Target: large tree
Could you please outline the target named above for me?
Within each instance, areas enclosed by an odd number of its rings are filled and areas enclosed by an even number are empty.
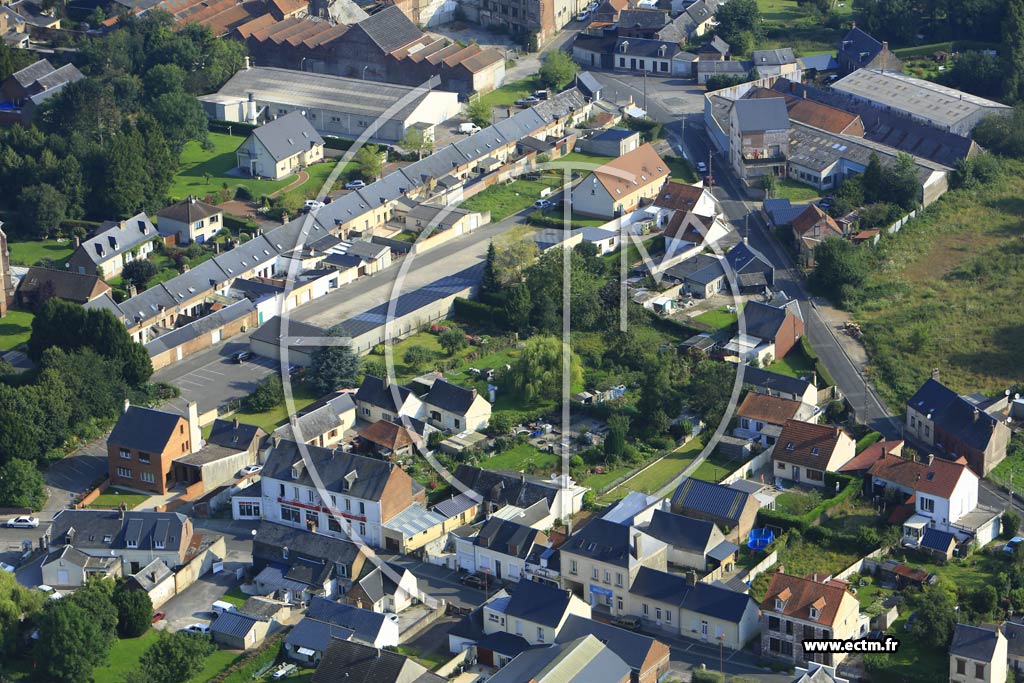
[[[567,352],[569,369],[568,377],[570,388],[582,382],[582,372],[579,357],[571,349],[565,348],[560,340],[553,336],[535,336],[527,340],[521,353],[507,373],[505,379],[510,390],[524,398],[526,402],[558,400],[562,396],[563,388],[563,370]]]
[[[353,160],[356,164],[363,179],[367,181],[375,181],[382,175],[384,163],[381,150],[376,145],[368,144],[361,147],[353,156]]]
[[[78,683],[91,680],[93,669],[106,662],[113,636],[112,632],[106,631],[104,623],[77,599],[66,598],[48,602],[46,607],[36,620],[39,636],[35,646],[37,669],[43,680],[59,683]]]
[[[27,228],[24,232],[35,239],[45,239],[58,231],[66,216],[67,206],[67,199],[53,186],[46,183],[24,187],[19,198],[19,206]]]
[[[187,141],[193,140],[204,143],[208,136],[207,118],[201,104],[195,97],[184,92],[172,92],[160,95],[151,103],[149,110],[159,123],[173,155],[178,156]]]
[[[850,295],[861,287],[869,272],[867,253],[845,240],[837,238],[828,238],[814,250],[816,266],[809,279],[810,285],[814,291],[841,305],[846,303]]]
[[[715,17],[718,24],[716,31],[719,36],[731,45],[733,53],[744,53],[753,48],[756,41],[760,39],[763,33],[763,29],[761,17],[756,0],[731,0],[718,7]]]
[[[493,111],[491,105],[486,102],[480,97],[467,103],[465,110],[466,117],[473,123],[482,128],[491,125],[493,117]]]
[[[342,388],[354,386],[360,367],[360,358],[353,351],[350,345],[344,344],[333,346],[323,346],[316,349],[312,355],[309,377],[310,382],[316,391],[323,394]],[[339,339],[347,336],[340,327],[334,326],[328,332],[328,336]]]
[[[142,635],[149,630],[153,616],[153,605],[148,593],[142,590],[133,590],[128,588],[126,582],[118,585],[113,594],[112,600],[118,614],[118,622],[117,627],[119,635],[124,638],[134,638]]]
[[[575,77],[578,67],[569,54],[560,50],[551,50],[545,57],[539,73],[540,79],[546,86],[555,90],[561,90]]]
[[[32,623],[35,617],[43,608],[45,596],[42,592],[25,588],[19,585],[13,573],[0,571],[0,661],[11,658],[19,645],[23,628]],[[23,623],[22,617],[27,618]]]
[[[948,648],[951,639],[957,622],[957,615],[953,600],[945,590],[931,586],[925,590],[917,610],[917,618],[911,627],[911,632],[924,643],[938,651],[942,651]]]
[[[144,652],[139,662],[139,669],[129,675],[124,683],[185,683],[198,675],[202,670],[206,659],[216,648],[208,636],[192,634],[179,631],[172,633],[165,632],[161,633],[156,642]]]
[[[41,509],[47,498],[44,478],[37,468],[32,462],[19,458],[14,458],[0,466],[0,507],[28,508],[34,510]]]

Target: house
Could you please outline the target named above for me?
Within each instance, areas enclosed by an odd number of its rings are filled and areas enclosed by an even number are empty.
[[[978,681],[985,683],[1007,683],[1007,640],[998,627],[985,625],[975,626],[958,623],[954,631],[949,658],[949,683],[971,683]]]
[[[366,544],[376,547],[384,547],[383,525],[414,504],[424,505],[425,489],[394,463],[368,457],[307,445],[302,452],[295,441],[281,440],[266,449],[260,483],[262,491],[260,513],[264,519],[333,537],[346,539],[356,534]],[[241,502],[246,499],[236,496],[232,504],[237,511]],[[321,499],[321,492],[326,490],[329,500]],[[317,472],[317,481],[312,478],[311,471]]]
[[[752,61],[731,60],[723,61],[716,58],[706,59],[702,57],[695,63],[696,79],[698,85],[706,85],[709,79],[718,76],[726,76],[746,80],[750,79],[752,66]]]
[[[349,246],[330,252],[322,262],[325,267],[330,267],[342,272],[351,271],[355,277],[360,277],[378,272],[391,264],[391,251],[390,247],[364,240],[358,240],[352,242]]]
[[[424,415],[428,423],[442,430],[451,432],[476,431],[485,429],[491,417],[491,405],[486,399],[479,395],[475,387],[467,389],[451,383],[441,377],[432,382],[430,390],[422,399],[424,407]]]
[[[453,477],[479,496],[481,512],[491,514],[508,505],[526,508],[543,499],[554,516],[564,518],[578,513],[582,508],[582,497],[588,489],[578,485],[569,477],[561,476],[554,479],[538,479],[522,473],[507,473],[488,470],[460,463]]]
[[[277,180],[288,176],[314,163],[323,161],[324,140],[299,111],[294,111],[253,130],[236,152],[238,169],[252,177],[259,177]]]
[[[726,289],[727,280],[722,257],[701,253],[696,255],[672,266],[663,271],[663,276],[670,282],[682,284],[682,289],[695,298],[708,298]]]
[[[341,640],[350,642],[354,634],[352,630],[327,622],[305,617],[298,622],[288,633],[284,640],[285,657],[306,666],[317,667],[322,660],[323,656],[332,643]]]
[[[954,526],[965,516],[972,512],[978,505],[979,479],[962,458],[957,461],[949,461],[930,455],[922,462],[883,453],[868,471],[874,495],[883,495],[891,491],[898,492],[900,503],[912,495],[914,514],[903,522],[904,542],[919,545],[926,526],[962,536],[965,530]]]
[[[456,551],[459,568],[471,573],[480,572],[500,581],[518,581],[524,576],[528,559],[531,554],[550,545],[548,536],[540,530],[519,522],[494,516],[487,520],[474,535],[466,538],[456,537]]]
[[[418,584],[416,576],[406,568],[392,563],[386,563],[372,568],[364,564],[364,574],[354,582],[343,598],[344,603],[376,612],[397,614],[411,606],[421,593]]]
[[[825,472],[834,472],[854,457],[856,446],[854,440],[839,427],[818,424],[792,419],[786,419],[772,454],[774,476],[778,478],[788,479],[811,486],[825,487]]]
[[[654,511],[650,521],[643,529],[648,535],[665,543],[668,548],[668,562],[673,565],[695,569],[705,572],[719,566],[727,566],[734,563],[736,554],[739,549],[737,545],[726,540],[721,530],[712,522],[684,516],[660,509]]]
[[[687,577],[646,567],[640,570],[629,589],[629,614],[640,617],[648,630],[660,629],[672,634],[713,643],[735,650],[741,649],[757,635],[759,628],[757,603],[748,595],[719,586],[697,581],[694,573]]]
[[[961,396],[942,384],[937,370],[908,401],[906,423],[907,433],[928,446],[934,447],[938,453],[950,459],[965,457],[972,470],[980,476],[986,476],[1005,456],[1011,433],[1007,421],[1007,395],[991,399],[978,395]]]
[[[259,646],[267,635],[271,625],[270,620],[246,614],[238,610],[229,610],[219,614],[210,626],[210,635],[213,641],[229,649],[246,650]]]
[[[829,638],[850,640],[861,636],[858,600],[845,588],[845,583],[818,582],[812,579],[792,576],[777,572],[773,575],[761,606],[761,653],[798,664],[814,662],[831,666],[838,665],[846,658],[847,653],[806,653],[802,645],[804,640]]]
[[[887,42],[877,40],[854,24],[843,38],[837,49],[837,60],[842,74],[848,74],[859,69],[869,69],[879,71],[889,70],[899,72],[903,71],[903,62],[889,50]]]
[[[618,37],[650,39],[655,38],[658,32],[668,24],[670,20],[669,12],[664,10],[636,8],[638,9],[625,9],[619,12],[618,25]]]
[[[117,579],[122,576],[122,561],[115,556],[91,556],[69,545],[64,545],[46,554],[40,565],[42,583],[58,589],[81,588],[93,577]]]
[[[793,348],[797,346],[804,334],[804,323],[798,301],[790,300],[780,304],[750,301],[743,307],[743,315],[747,335],[761,340],[767,349],[761,360],[768,364],[775,360],[785,358]]]
[[[393,385],[386,379],[367,374],[354,396],[358,419],[372,423],[379,420],[394,421],[404,416],[417,417],[423,414],[423,403],[409,388],[399,385]]]
[[[785,102],[779,98],[763,99],[740,99],[735,102],[730,113],[729,138],[730,163],[735,174],[749,184],[765,174],[783,178],[786,174],[786,161],[790,154],[790,121]]]
[[[770,261],[761,253],[749,245],[748,240],[744,238],[729,250],[725,257],[727,262],[735,274],[740,294],[763,294],[774,285],[774,268]]]
[[[611,51],[612,68],[641,74],[654,73],[665,75],[674,74],[686,75],[692,67],[690,60],[676,60],[684,53],[675,41],[647,39],[638,37],[617,37]]]
[[[905,441],[901,440],[878,441],[869,446],[840,468],[839,472],[847,474],[865,477],[872,466],[883,456],[901,456]]]
[[[80,274],[75,272],[32,266],[23,276],[14,294],[14,299],[21,308],[38,309],[48,300],[54,297],[75,303],[85,304],[110,294],[112,288],[96,274]]]
[[[144,212],[129,219],[117,222],[111,221],[102,224],[95,235],[78,246],[68,259],[67,266],[69,271],[90,275],[95,274],[105,279],[116,277],[121,274],[125,265],[133,260],[146,259],[154,249],[154,242],[158,232]]]
[[[379,649],[357,642],[332,637],[311,679],[311,683],[335,683],[339,681],[386,683],[444,683],[446,679],[429,671],[422,665],[410,658],[392,651]]]
[[[388,618],[384,614],[319,597],[313,597],[309,603],[305,618],[314,620],[341,627],[352,631],[352,640],[374,647],[381,648],[398,645],[398,623]]]
[[[747,492],[689,477],[683,480],[671,498],[671,511],[677,514],[713,522],[721,529],[727,539],[737,544],[747,542],[749,531],[753,528],[759,507],[757,499]]]
[[[554,640],[557,645],[573,641],[588,635],[594,636],[628,665],[632,671],[630,683],[656,683],[667,672],[670,665],[670,653],[668,645],[648,636],[600,622],[575,615],[570,615],[563,624]]]
[[[799,251],[799,258],[801,266],[805,268],[815,268],[814,250],[828,238],[843,238],[843,232],[834,219],[823,211],[815,204],[808,204],[806,208],[793,219],[791,224],[792,238]]]
[[[422,437],[413,430],[407,428],[401,424],[384,420],[379,420],[358,431],[359,438],[368,452],[384,459],[392,461],[406,457],[421,449],[424,445]],[[397,418],[402,422],[416,422],[411,418]]]
[[[744,385],[759,393],[799,401],[807,406],[814,407],[818,405],[818,392],[814,382],[804,379],[792,377],[760,368],[743,366]]]
[[[850,683],[849,679],[838,676],[834,667],[808,662],[805,667],[797,666],[794,671],[797,677],[791,683]]]
[[[578,230],[578,233],[582,235],[582,239],[584,243],[592,244],[596,247],[598,256],[602,256],[613,253],[619,248],[621,237],[620,231],[615,229],[598,227],[586,227]]]
[[[275,430],[275,436],[301,442],[311,445],[327,448],[335,447],[343,440],[347,432],[354,428],[356,420],[356,409],[352,394],[348,392],[335,392],[303,409],[293,417],[290,423]]]
[[[171,568],[162,560],[158,558],[143,567],[137,572],[128,576],[126,580],[126,585],[129,590],[140,590],[147,593],[154,609],[157,609],[176,594],[175,575]]]
[[[591,607],[570,591],[532,581],[519,581],[508,597],[489,601],[482,606],[483,634],[488,635],[500,632],[517,636],[533,645],[551,644],[568,618],[573,615],[586,619],[591,618]]]
[[[698,54],[699,61],[721,61],[728,60],[731,56],[730,45],[716,35],[709,40],[704,42],[699,49]]]
[[[214,237],[223,226],[223,210],[199,200],[193,196],[188,197],[157,212],[157,228],[161,236],[169,237],[174,236],[177,240],[177,244],[204,243]]]
[[[314,533],[266,520],[259,520],[253,540],[253,570],[256,575],[254,582],[262,594],[278,593],[286,598],[286,602],[297,604],[308,602],[313,596],[332,597],[345,593],[355,577],[361,576],[365,557],[356,544],[349,540]],[[236,496],[232,503],[237,519],[259,519],[258,503],[249,503],[244,496]],[[240,506],[245,515],[237,515]]]
[[[131,405],[126,400],[125,408],[107,439],[108,469],[111,483],[152,492],[161,495],[166,494],[176,483],[173,476],[172,465],[175,459],[199,451],[202,443],[196,402],[188,403],[188,417],[164,411]]]
[[[459,114],[460,106],[458,93],[438,88],[418,90],[413,86],[369,81],[357,77],[349,78],[319,72],[262,66],[254,66],[237,71],[216,93],[198,97],[211,119],[255,124],[296,112],[305,112],[308,123],[320,134],[354,139],[367,132],[371,141],[392,144],[399,143],[411,129],[420,129],[428,140],[433,138],[438,124]],[[317,24],[305,21],[293,24],[313,29]]]
[[[1009,667],[1013,669],[1015,673],[1019,673],[1024,666],[1024,623],[1008,621],[1001,624],[1001,629],[1007,641],[1007,655]]]
[[[231,420],[226,420],[219,418],[214,420],[210,433],[206,439],[207,445],[214,445],[247,452],[254,456],[257,454],[260,444],[267,433],[260,427],[242,422],[236,417]]]
[[[736,412],[740,424],[734,431],[735,436],[756,441],[766,448],[775,444],[787,419],[811,421],[814,415],[814,409],[800,402],[771,396],[751,391],[747,393]]]
[[[0,102],[7,106],[0,108],[0,122],[29,125],[39,106],[62,90],[69,84],[82,80],[85,76],[71,63],[55,69],[46,59],[42,59],[12,74],[0,84]],[[14,32],[3,30],[5,40],[8,36],[14,36],[16,43],[26,42],[24,30],[25,19],[4,7],[0,11],[0,27],[14,25]]]
[[[561,578],[562,586],[582,596],[588,604],[606,613],[617,615],[627,613],[626,600],[628,589],[641,567],[646,566],[663,570],[667,569],[668,554],[666,545],[639,528],[602,519],[595,519],[571,536],[560,548]]]
[[[802,79],[802,69],[791,47],[778,49],[754,50],[751,57],[753,65],[761,78],[782,77],[798,81]]]
[[[616,127],[606,129],[589,131],[577,139],[575,149],[581,152],[594,155],[615,157],[624,155],[636,149],[640,144],[640,137],[639,132]]]
[[[489,683],[563,683],[567,681],[586,681],[590,683],[629,683],[632,673],[630,667],[608,647],[591,634],[575,640],[542,648],[535,648],[523,652],[488,679]]]
[[[653,199],[657,195],[669,173],[668,166],[647,142],[634,150],[605,164],[591,172],[579,185],[573,193],[575,210],[586,215],[607,218],[612,218],[631,212],[637,208],[641,199]]]

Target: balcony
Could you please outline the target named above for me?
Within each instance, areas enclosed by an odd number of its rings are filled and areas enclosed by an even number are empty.
[[[783,163],[787,160],[786,154],[779,152],[771,154],[764,150],[745,150],[740,157],[745,165],[761,165]]]

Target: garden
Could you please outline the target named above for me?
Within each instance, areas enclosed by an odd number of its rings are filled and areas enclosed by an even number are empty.
[[[559,191],[564,179],[560,171],[543,173],[536,181],[522,178],[510,182],[493,185],[467,199],[462,203],[461,208],[471,211],[490,212],[492,222],[497,222],[531,207],[536,201],[542,198],[542,191],[549,190],[553,194]]]
[[[87,507],[94,509],[117,509],[123,504],[130,510],[146,502],[150,496],[146,494],[121,489],[114,487],[109,487]]]

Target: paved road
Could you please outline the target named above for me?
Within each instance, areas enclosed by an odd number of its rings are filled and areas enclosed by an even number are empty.
[[[483,602],[485,595],[482,590],[468,587],[459,582],[459,572],[442,567],[422,562],[407,556],[386,554],[378,552],[377,556],[384,560],[404,567],[410,570],[420,581],[421,589],[434,598],[462,607],[475,607]]]

